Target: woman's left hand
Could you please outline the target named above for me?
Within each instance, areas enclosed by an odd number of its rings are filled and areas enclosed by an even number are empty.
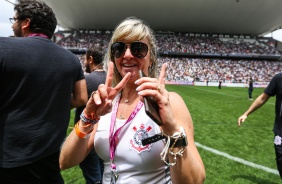
[[[165,133],[169,135],[171,135],[175,132],[179,132],[179,127],[173,116],[170,103],[169,94],[165,87],[165,79],[166,75],[167,63],[166,63],[162,65],[161,73],[160,71],[159,79],[147,77],[143,77],[139,79],[135,82],[138,86],[136,90],[141,97],[141,101],[144,101],[143,97],[146,96],[150,96],[154,98],[157,103],[159,107],[159,113],[163,123],[161,126]]]

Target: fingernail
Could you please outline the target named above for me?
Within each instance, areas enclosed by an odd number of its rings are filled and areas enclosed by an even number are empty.
[[[139,85],[136,89],[136,91],[139,91],[140,87]]]
[[[139,80],[136,80],[135,82],[136,86],[139,82]]]
[[[142,91],[138,92],[137,94],[142,96]]]

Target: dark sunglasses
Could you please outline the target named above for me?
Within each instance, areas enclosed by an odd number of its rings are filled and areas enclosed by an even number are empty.
[[[120,58],[125,52],[128,46],[129,46],[131,53],[134,57],[140,58],[144,58],[147,55],[148,51],[148,47],[145,43],[141,42],[133,42],[129,44],[125,44],[124,42],[116,42],[112,44],[111,48],[111,52],[112,56],[116,58]]]

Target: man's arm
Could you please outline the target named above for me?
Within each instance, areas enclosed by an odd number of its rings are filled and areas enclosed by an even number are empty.
[[[243,123],[249,114],[250,114],[255,111],[263,105],[270,97],[270,96],[265,93],[262,93],[259,97],[258,96],[254,102],[253,102],[249,108],[243,115],[238,118],[238,126],[241,126],[241,123]]]
[[[71,108],[78,107],[85,105],[86,105],[88,98],[86,83],[86,80],[84,79],[77,81],[75,84],[72,96],[71,97]]]

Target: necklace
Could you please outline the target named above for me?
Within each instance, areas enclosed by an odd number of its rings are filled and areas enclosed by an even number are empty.
[[[124,119],[124,116],[122,114],[125,108],[125,107],[129,101],[130,100],[126,99],[124,100],[124,104],[119,117],[120,119]]]

